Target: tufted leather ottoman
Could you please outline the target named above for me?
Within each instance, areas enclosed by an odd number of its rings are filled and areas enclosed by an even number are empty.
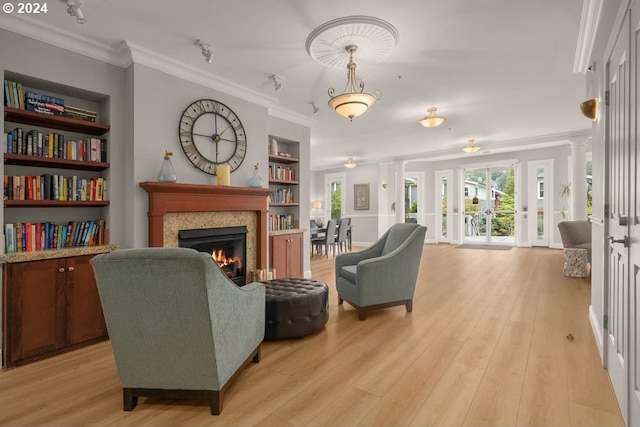
[[[299,338],[316,331],[324,326],[328,320],[328,288],[326,284],[312,279],[294,278],[284,278],[264,281],[266,292],[266,312],[265,339]]]

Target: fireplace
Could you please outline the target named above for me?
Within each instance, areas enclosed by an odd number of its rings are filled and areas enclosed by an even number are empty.
[[[178,235],[178,243],[179,247],[183,247],[192,248],[198,251],[203,252],[210,253],[222,270],[236,285],[241,286],[246,285],[246,238],[248,230],[246,226],[234,226],[232,227],[222,227],[199,229],[179,230]]]

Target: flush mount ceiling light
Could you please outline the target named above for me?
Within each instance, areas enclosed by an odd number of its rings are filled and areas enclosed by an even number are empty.
[[[210,64],[211,64],[214,57],[214,53],[211,50],[211,44],[209,44],[205,43],[200,40],[199,40],[194,44],[197,46],[201,49],[202,54],[205,58],[205,61]]]
[[[275,91],[278,93],[280,92],[283,86],[283,80],[280,76],[273,74],[275,75],[271,75],[269,78],[273,80],[274,84]]]
[[[355,168],[357,165],[353,160],[352,156],[351,158],[350,156],[347,161],[344,165],[346,167],[350,169]]]
[[[66,5],[67,3],[67,11],[70,16],[76,17],[76,21],[78,24],[82,24],[86,23],[86,19],[80,7],[82,3],[77,0],[67,0]]]
[[[331,87],[328,92],[331,98],[328,104],[341,116],[352,119],[362,114],[380,98],[379,91],[372,94],[364,93],[364,82],[358,82],[355,75],[356,64],[353,60],[353,55],[357,51],[359,60],[364,62],[377,63],[385,59],[392,49],[397,45],[399,38],[396,28],[381,19],[365,16],[350,16],[330,21],[316,28],[308,37],[305,46],[308,53],[314,60],[325,66],[336,68],[348,67],[348,76],[346,86],[343,94],[334,96],[335,90]]]
[[[580,109],[583,115],[594,122],[597,118],[598,100],[597,98],[593,98],[580,103]]]
[[[427,109],[428,115],[424,117],[420,120],[420,124],[426,127],[436,127],[442,124],[446,120],[444,117],[436,115],[437,107],[431,107]]]
[[[463,151],[467,153],[472,153],[477,152],[480,148],[479,146],[475,145],[475,139],[469,139],[468,141],[468,145],[463,148]]]

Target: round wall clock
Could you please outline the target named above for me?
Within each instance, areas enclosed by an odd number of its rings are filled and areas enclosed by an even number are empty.
[[[194,102],[185,109],[181,116],[179,124],[179,137],[182,149],[189,160],[196,168],[211,175],[216,175],[218,165],[229,163],[231,171],[236,170],[243,162],[246,152],[246,136],[244,128],[239,118],[229,107],[217,101],[209,99],[202,99]]]

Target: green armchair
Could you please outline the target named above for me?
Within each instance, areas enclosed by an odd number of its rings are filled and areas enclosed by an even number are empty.
[[[358,310],[360,320],[365,320],[367,311],[404,304],[408,313],[412,311],[412,304],[425,237],[426,227],[416,224],[395,224],[375,243],[371,247],[359,252],[341,254],[336,257],[335,264],[336,285],[339,305],[345,301]]]
[[[265,331],[265,284],[253,282],[241,287],[236,286],[221,270],[209,254],[185,248],[146,248],[142,249],[125,249],[98,255],[91,260],[123,392],[124,411],[129,411],[135,408],[139,396],[155,397],[201,399],[208,399],[212,415],[220,415],[224,391],[232,377],[250,360],[257,363],[260,359],[260,347]]]

